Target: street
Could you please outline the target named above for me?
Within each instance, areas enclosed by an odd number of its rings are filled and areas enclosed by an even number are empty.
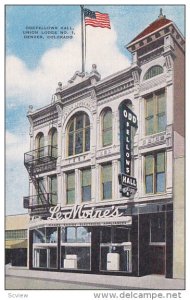
[[[96,289],[108,289],[108,287],[103,287],[103,285],[98,286],[98,284],[86,284],[82,283],[70,282],[58,280],[52,280],[33,278],[20,277],[12,276],[6,276],[5,287],[6,289],[10,289],[12,290],[16,289],[20,290],[24,289],[29,290],[69,290],[86,290],[91,289],[89,290]]]

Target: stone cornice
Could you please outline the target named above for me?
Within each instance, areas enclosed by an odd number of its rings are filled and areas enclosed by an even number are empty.
[[[52,104],[52,105],[36,111],[36,112],[33,113],[28,115],[28,117],[32,122],[34,127],[39,126],[37,125],[43,124],[50,121],[54,120],[55,121],[58,117],[58,112],[56,108],[55,104]]]
[[[134,86],[134,82],[132,80],[130,83],[122,84],[121,85],[109,90],[104,92],[104,91],[98,95],[97,96],[98,103],[100,100],[102,104],[102,101],[110,101],[114,99],[115,99],[116,96],[117,98],[119,93],[121,97],[124,94],[122,93],[127,94],[132,92]]]

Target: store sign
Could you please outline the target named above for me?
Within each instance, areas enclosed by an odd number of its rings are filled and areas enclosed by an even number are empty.
[[[118,177],[121,188],[120,193],[121,191],[122,196],[128,197],[132,196],[130,195],[137,190],[137,183],[135,178],[130,176],[131,174],[131,131],[132,127],[137,128],[137,117],[125,104],[121,104],[119,108],[120,122],[120,143],[121,165],[121,173]]]
[[[51,220],[61,220],[80,219],[96,219],[113,218],[117,218],[123,216],[123,213],[119,212],[118,207],[113,206],[110,208],[100,209],[94,208],[96,207],[88,208],[88,209],[83,205],[77,205],[73,206],[70,210],[61,210],[61,206],[59,203],[58,205],[51,207],[50,207],[49,211],[51,215],[46,219]]]

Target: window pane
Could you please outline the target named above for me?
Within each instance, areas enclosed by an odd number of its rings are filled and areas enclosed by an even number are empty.
[[[72,123],[70,125],[68,135],[68,156],[79,154],[90,150],[90,123],[89,118],[86,114],[81,112],[81,113],[74,116],[73,117]]]
[[[164,172],[165,170],[165,153],[158,153],[156,157],[156,168],[157,172]]]
[[[55,227],[47,227],[46,230],[46,243],[57,243],[57,228]]]
[[[74,130],[74,121],[73,119],[69,127],[69,132],[75,131]]]
[[[53,130],[52,133],[52,138],[51,145],[53,146],[57,146],[57,130]]]
[[[69,140],[68,144],[69,146],[68,153],[69,157],[71,155],[73,155],[73,144],[74,140],[73,137],[74,137],[73,133],[70,133],[69,136]]]
[[[77,133],[76,131],[75,140],[75,154],[78,154],[83,152],[83,131],[78,131]]]
[[[146,189],[146,193],[153,193],[153,175],[149,175],[145,177],[145,183]]]
[[[45,243],[45,228],[39,228],[34,230],[33,231],[33,243]]]
[[[103,199],[111,199],[112,197],[112,182],[107,182],[103,183]]]
[[[61,242],[66,242],[66,229],[65,228],[61,228]]]
[[[165,173],[159,173],[157,174],[156,187],[156,192],[164,192],[165,190]]]
[[[50,199],[52,203],[52,204],[56,204],[57,202],[57,176],[54,176],[50,177],[50,185],[49,187]]]
[[[76,130],[84,128],[83,127],[83,121],[84,115],[83,114],[81,115],[76,116]]]
[[[148,155],[150,156],[146,156],[145,159],[145,173],[146,175],[153,174],[153,155]]]
[[[66,230],[66,242],[76,242],[76,228],[72,227],[67,227]]]
[[[161,115],[158,115],[157,117],[158,126],[157,124],[158,129],[157,127],[157,132],[160,132],[165,130],[166,128],[166,117],[165,113]]]
[[[85,116],[85,127],[90,125],[90,121],[88,116],[86,114]]]
[[[53,248],[55,247],[49,249],[49,260],[50,268],[57,268],[57,248]]]
[[[146,116],[148,117],[149,116],[153,116],[154,114],[154,103],[153,98],[149,98],[151,99],[147,99],[146,102]]]
[[[107,130],[103,132],[103,146],[111,145],[112,143],[112,130]]]
[[[84,242],[89,243],[91,240],[91,233],[89,228],[83,227],[78,227],[77,230],[77,242]]]
[[[165,112],[166,108],[165,110],[165,103],[166,105],[165,100],[165,93],[160,93],[162,94],[158,94],[157,97],[157,113],[160,113]]]
[[[75,203],[75,190],[70,190],[68,191],[67,192],[67,202],[68,204],[72,204]]]
[[[76,269],[81,269],[90,270],[90,247],[67,247],[69,246],[65,247],[65,253],[64,258],[68,257],[67,256],[67,255],[71,255],[76,256],[77,260],[76,267]]]
[[[153,134],[154,132],[154,117],[148,117],[148,119],[146,119],[146,134],[149,135]]]
[[[102,182],[105,182],[112,181],[112,165],[104,165],[106,166],[102,166]]]
[[[88,201],[92,200],[91,199],[91,186],[84,186],[86,187],[82,187],[82,200],[83,202]]]
[[[75,188],[75,173],[74,172],[67,175],[67,189],[70,189]]]
[[[83,170],[82,173],[82,186],[87,186],[91,185],[91,170],[89,169],[85,170]]]
[[[147,72],[144,77],[144,80],[146,80],[158,75],[162,73],[163,73],[163,68],[160,66],[154,66],[150,68]]]
[[[85,151],[89,151],[90,149],[90,127],[89,127],[85,129]]]
[[[110,111],[108,111],[104,114],[103,119],[103,128],[104,130],[110,128],[112,128],[112,112]]]
[[[39,249],[39,267],[45,267],[46,269],[47,265],[47,249]]]
[[[42,134],[39,138],[39,148],[44,147],[44,136]]]

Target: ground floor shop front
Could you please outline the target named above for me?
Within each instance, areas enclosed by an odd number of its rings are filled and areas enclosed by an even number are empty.
[[[141,276],[149,274],[159,274],[169,278],[172,278],[173,242],[173,213],[172,204],[155,203],[128,207],[125,209],[121,217],[115,217],[95,219],[93,221],[89,219],[78,219],[66,221],[62,220],[41,220],[35,223],[31,223],[29,231],[29,265],[30,269],[50,270],[100,274],[107,274],[135,276]]]

